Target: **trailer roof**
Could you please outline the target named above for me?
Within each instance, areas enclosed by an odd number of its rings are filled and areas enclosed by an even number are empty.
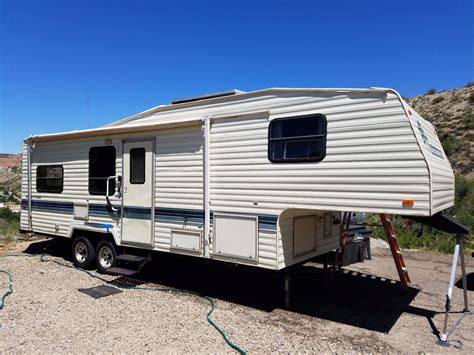
[[[198,100],[178,100],[168,105],[164,105],[162,104],[136,114],[124,118],[106,125],[104,127],[118,126],[144,117],[153,114],[182,108],[202,105],[220,101],[230,101],[238,99],[242,99],[254,96],[282,93],[288,92],[295,93],[338,92],[360,92],[364,93],[375,92],[392,92],[401,98],[401,96],[394,89],[381,87],[359,88],[281,88],[270,88],[247,92],[235,90],[233,95],[215,96],[210,95]]]
[[[122,119],[98,128],[83,130],[78,130],[59,133],[38,135],[31,135],[27,139],[36,141],[40,141],[60,139],[65,139],[106,135],[121,133],[126,133],[150,131],[159,128],[183,126],[194,124],[201,122],[200,118],[177,122],[162,122],[150,124],[124,125],[124,124],[156,113],[179,109],[187,107],[198,106],[219,101],[230,101],[255,96],[282,93],[299,93],[336,92],[344,93],[351,92],[367,93],[374,92],[393,92],[401,99],[400,95],[394,89],[387,88],[370,87],[372,88],[271,88],[249,92],[238,91],[236,90],[227,95],[206,95],[198,100],[194,98],[174,101],[174,103],[167,105],[159,105],[134,115],[126,117]]]

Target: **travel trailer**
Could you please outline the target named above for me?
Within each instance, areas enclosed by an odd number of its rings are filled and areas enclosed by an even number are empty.
[[[176,253],[276,270],[280,270],[334,250],[340,245],[343,222],[342,213],[346,211],[401,215],[422,218],[433,216],[454,204],[454,175],[433,126],[413,110],[396,91],[386,88],[351,89],[306,89],[272,88],[253,92],[232,91],[174,101],[168,105],[161,105],[100,128],[54,134],[32,135],[24,140],[22,155],[22,191],[21,228],[26,231],[73,239],[72,253],[75,264],[81,267],[98,267],[100,271],[121,274],[133,273],[126,267],[119,267],[119,263],[143,262],[149,250]]]

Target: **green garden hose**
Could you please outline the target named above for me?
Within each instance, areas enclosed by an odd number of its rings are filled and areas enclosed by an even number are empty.
[[[5,292],[1,295],[0,302],[0,310],[2,310],[3,309],[5,304],[5,300],[7,296],[13,293],[13,278],[11,273],[7,271],[3,270],[0,269],[0,273],[5,274],[7,275],[8,279],[8,286]]]
[[[51,255],[45,254],[30,255],[26,254],[7,254],[3,255],[0,255],[0,257],[31,257],[40,256],[40,260],[43,262],[52,262],[58,265],[69,268],[81,271],[86,273],[90,276],[105,282],[110,283],[120,288],[132,290],[139,290],[161,292],[171,292],[183,294],[189,294],[206,300],[210,304],[210,309],[206,316],[208,322],[222,337],[227,344],[242,355],[246,355],[246,351],[241,348],[232,342],[225,333],[211,318],[211,316],[215,308],[215,305],[213,301],[210,297],[186,290],[169,287],[158,288],[134,286],[128,285],[114,280],[111,282],[86,270],[77,268],[74,266],[62,263],[55,260],[44,258]],[[0,273],[5,273],[8,277],[8,284],[7,291],[3,293],[0,299],[0,311],[5,307],[5,300],[7,296],[13,293],[13,277],[10,272],[0,269]]]

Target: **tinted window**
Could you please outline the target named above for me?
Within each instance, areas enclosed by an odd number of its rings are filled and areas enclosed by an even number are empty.
[[[89,154],[89,193],[93,195],[105,195],[106,189],[106,181],[109,176],[115,176],[115,170],[116,150],[114,146],[106,146],[102,147],[94,147],[90,149]],[[115,191],[115,179],[110,179],[108,195],[112,195]]]
[[[41,192],[60,193],[63,191],[63,166],[59,165],[46,165],[42,166],[38,166],[36,174],[36,188],[37,192]]]
[[[320,161],[325,158],[326,150],[326,120],[325,116],[317,114],[308,116],[273,120],[270,124],[269,131],[269,138],[268,157],[271,162],[309,162]]]
[[[134,148],[130,150],[130,183],[135,184],[141,184],[145,183],[145,148]]]

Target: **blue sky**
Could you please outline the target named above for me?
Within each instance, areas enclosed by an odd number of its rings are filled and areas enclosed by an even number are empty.
[[[167,103],[176,98],[235,88],[247,91],[275,86],[294,87],[353,87],[386,86],[396,88],[406,97],[421,94],[430,88],[444,89],[462,86],[474,78],[474,61],[473,0],[422,1],[240,1],[88,1],[0,0],[0,152],[19,152],[22,138],[28,135],[97,127],[154,106]]]

